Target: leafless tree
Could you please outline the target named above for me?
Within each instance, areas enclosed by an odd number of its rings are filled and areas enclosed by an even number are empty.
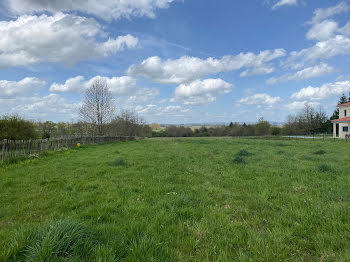
[[[113,117],[115,111],[115,107],[114,103],[113,98],[109,90],[106,80],[102,78],[96,78],[91,85],[86,91],[82,106],[80,108],[80,115],[83,120],[97,126],[98,133],[100,136],[103,135],[103,126],[110,121]]]

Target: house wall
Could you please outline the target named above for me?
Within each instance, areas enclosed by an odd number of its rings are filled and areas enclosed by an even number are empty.
[[[348,117],[350,116],[350,106],[339,106],[339,118]],[[347,112],[347,115],[345,116],[344,112],[345,114],[344,110],[348,111]]]
[[[349,123],[339,123],[339,138],[345,139],[345,136],[348,134],[350,134],[350,132],[343,132],[343,127],[347,126],[347,128],[348,126],[350,131],[350,128]]]

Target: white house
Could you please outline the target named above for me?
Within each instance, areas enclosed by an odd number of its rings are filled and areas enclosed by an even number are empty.
[[[350,135],[349,131],[350,127],[350,102],[342,104],[338,104],[339,110],[339,119],[332,120],[333,126],[333,137],[336,138],[345,138],[349,135]]]

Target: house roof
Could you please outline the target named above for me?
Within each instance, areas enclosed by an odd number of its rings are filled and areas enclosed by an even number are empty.
[[[350,117],[344,117],[342,118],[331,120],[331,122],[350,122]]]
[[[349,105],[350,107],[350,102],[346,102],[348,103],[338,104],[338,106],[348,106]]]

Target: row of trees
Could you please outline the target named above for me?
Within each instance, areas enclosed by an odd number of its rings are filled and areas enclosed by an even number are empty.
[[[332,124],[326,113],[320,109],[317,111],[310,105],[306,104],[302,110],[295,115],[288,115],[286,123],[282,126],[274,126],[262,118],[255,124],[247,124],[231,123],[227,126],[207,127],[203,127],[193,130],[190,128],[182,126],[168,126],[162,131],[154,131],[152,136],[187,137],[214,136],[254,136],[277,135],[302,135],[323,134],[332,132]],[[343,95],[339,102],[343,103],[350,101]],[[336,110],[333,115],[334,118],[338,118],[339,114],[339,110]]]
[[[56,123],[50,121],[40,122],[28,121],[17,115],[13,115],[11,116],[3,116],[0,120],[0,139],[20,140],[56,138],[99,136],[99,127],[93,124],[81,121],[73,123],[64,122]],[[147,136],[151,136],[152,130],[142,119],[137,117],[134,113],[127,111],[123,111],[122,113],[114,118],[108,123],[104,124],[102,127],[104,136],[137,136],[142,137]]]
[[[192,130],[191,128],[182,126],[167,126],[164,131],[158,124],[147,125],[144,120],[131,111],[123,111],[118,116],[116,113],[116,107],[112,96],[105,80],[101,78],[97,78],[87,90],[81,107],[79,111],[82,121],[74,123],[54,123],[49,121],[43,122],[35,122],[27,121],[17,116],[6,116],[0,119],[0,139],[22,140],[40,138],[56,138],[72,136],[122,136],[189,137],[195,136],[199,137],[204,136],[252,136],[277,135],[281,134],[290,135],[299,135],[321,133],[332,133],[332,125],[325,112],[321,110],[316,111],[312,106],[306,104],[304,108],[298,114],[288,116],[286,122],[283,127],[273,126],[262,118],[255,124],[240,124],[231,122],[229,126],[203,127]],[[343,94],[338,103],[345,103],[349,101],[345,95]],[[330,119],[335,119],[339,117],[339,109],[337,108]]]
[[[176,125],[167,126],[164,130],[160,131],[153,131],[152,136],[155,137],[190,137],[225,136],[262,136],[272,134],[280,134],[281,128],[272,126],[269,122],[261,118],[257,124],[247,124],[231,123],[227,126],[220,126],[206,127],[204,126],[200,128],[192,129],[188,127],[182,126],[174,126]]]

